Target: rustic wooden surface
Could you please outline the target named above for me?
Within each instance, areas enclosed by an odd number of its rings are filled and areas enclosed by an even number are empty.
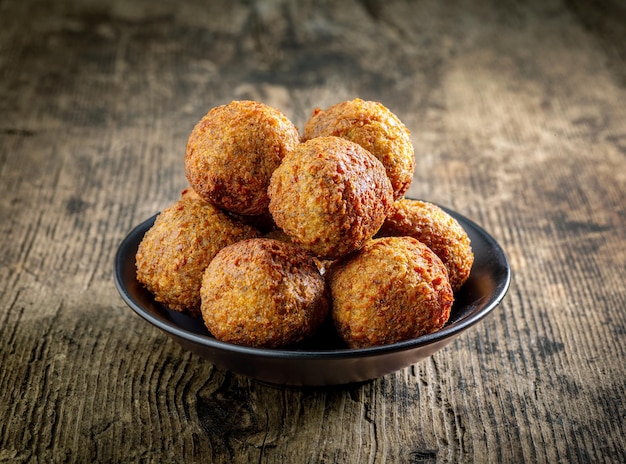
[[[524,462],[626,462],[626,9],[620,1],[439,1],[253,2],[2,0],[0,12],[0,462],[356,462],[361,463]],[[450,206],[478,222],[503,245],[512,264],[511,291],[493,316],[423,363],[366,384],[323,390],[273,388],[219,369],[189,353],[130,311],[118,296],[112,280],[112,258],[121,239],[136,224],[171,203],[186,184],[182,160],[187,136],[196,121],[211,107],[235,99],[256,99],[280,108],[301,128],[313,108],[355,97],[382,101],[411,128],[418,168],[409,194]]]

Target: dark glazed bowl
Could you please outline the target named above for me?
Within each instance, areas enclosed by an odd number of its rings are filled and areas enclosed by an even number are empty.
[[[148,322],[165,332],[182,346],[220,367],[272,384],[299,386],[329,386],[367,381],[404,368],[420,361],[446,346],[458,336],[491,313],[502,300],[508,289],[510,281],[510,267],[502,248],[486,231],[472,221],[453,211],[443,208],[460,223],[470,237],[475,259],[469,279],[456,295],[449,322],[440,331],[411,340],[373,348],[349,349],[343,346],[329,323],[313,338],[298,346],[287,349],[266,349],[245,347],[219,341],[212,337],[200,319],[195,319],[168,309],[154,301],[153,297],[136,279],[135,256],[138,246],[144,235],[154,222],[156,215],[135,227],[121,243],[115,258],[115,283],[120,294],[129,307]]]

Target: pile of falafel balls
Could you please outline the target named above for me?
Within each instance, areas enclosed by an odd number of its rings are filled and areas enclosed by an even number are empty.
[[[455,295],[469,276],[474,259],[469,237],[457,221],[436,205],[404,197],[413,177],[415,158],[408,128],[387,108],[378,102],[356,99],[313,111],[302,134],[284,114],[268,105],[253,101],[236,101],[211,109],[192,130],[186,147],[185,170],[189,184],[178,201],[161,212],[143,238],[136,254],[137,278],[163,306],[200,318],[217,340],[254,347],[290,347],[312,336],[329,317],[347,348],[364,348],[407,340],[439,330],[448,322]]]

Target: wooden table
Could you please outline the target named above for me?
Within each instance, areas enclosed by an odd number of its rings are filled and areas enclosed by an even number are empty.
[[[9,0],[0,5],[0,462],[359,462],[494,462],[626,462],[626,8],[617,0],[589,6],[583,0],[512,2],[467,1],[237,2]],[[119,243],[133,226],[173,202],[186,185],[183,158],[188,132],[211,107],[237,99],[255,99],[279,108],[301,128],[313,109],[356,97],[383,102],[410,128],[418,162],[409,194],[451,207],[485,227],[506,250],[512,269],[511,289],[494,315],[424,362],[368,383],[328,389],[274,388],[217,368],[187,351],[135,315],[120,299],[112,279],[113,256]]]

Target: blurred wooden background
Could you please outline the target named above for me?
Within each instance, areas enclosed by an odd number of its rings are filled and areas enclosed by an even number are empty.
[[[415,462],[626,462],[626,64],[626,8],[621,1],[547,0],[366,1],[140,1],[2,0],[0,14],[0,462]],[[118,243],[133,226],[173,202],[186,184],[183,165],[185,142],[194,124],[212,107],[236,99],[256,99],[279,108],[301,128],[313,109],[356,97],[383,102],[411,128],[418,166],[409,194],[451,207],[479,223],[503,245],[512,264],[513,282],[506,299],[492,317],[425,362],[366,384],[331,389],[311,390],[273,388],[216,368],[175,344],[124,306],[113,285],[112,262]]]

